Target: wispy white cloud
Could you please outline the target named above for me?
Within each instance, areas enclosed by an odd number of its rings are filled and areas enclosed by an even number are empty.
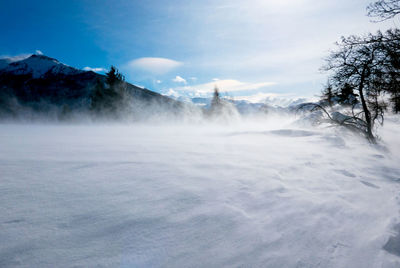
[[[255,90],[271,86],[277,84],[274,82],[263,82],[255,83],[243,82],[236,80],[232,79],[218,80],[212,80],[214,81],[207,83],[190,86],[177,87],[176,90],[183,91],[190,91],[202,94],[213,92],[214,88],[218,87],[221,92],[233,92],[238,91]]]
[[[39,55],[43,55],[43,52],[41,50],[37,50],[36,49],[35,54]]]
[[[86,66],[88,67],[84,67],[83,70],[87,71],[100,72],[105,72],[108,71],[104,68],[98,67],[93,68],[91,67]]]
[[[187,82],[185,79],[180,76],[176,76],[173,80],[172,78],[172,81],[178,83],[182,83],[186,84]]]
[[[181,62],[166,58],[148,57],[144,57],[142,58],[134,59],[126,64],[126,68],[134,70],[139,70],[147,72],[154,74],[164,74],[169,72],[174,69],[184,64]]]

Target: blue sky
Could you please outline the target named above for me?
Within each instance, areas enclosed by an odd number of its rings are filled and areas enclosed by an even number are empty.
[[[130,82],[166,94],[178,96],[204,96],[211,93],[215,84],[229,96],[257,101],[266,97],[311,97],[319,94],[327,75],[319,71],[325,57],[341,35],[361,34],[398,25],[399,21],[390,21],[383,23],[371,23],[364,8],[372,1],[364,0],[281,0],[277,1],[259,0],[240,1],[236,0],[204,1],[179,0],[115,1],[76,0],[62,1],[21,1],[0,1],[0,56],[13,56],[32,53],[38,50],[69,65],[80,68],[107,68],[111,65],[117,66]]]

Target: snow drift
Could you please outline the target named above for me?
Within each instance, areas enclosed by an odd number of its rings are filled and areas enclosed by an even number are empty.
[[[301,128],[294,124],[290,118],[270,118],[266,121],[228,124],[174,125],[170,124],[98,125],[0,125],[0,261],[0,267],[285,267],[399,267],[399,232],[400,130],[398,120],[388,119],[380,134],[385,142],[380,148],[350,134],[337,134],[335,129]]]

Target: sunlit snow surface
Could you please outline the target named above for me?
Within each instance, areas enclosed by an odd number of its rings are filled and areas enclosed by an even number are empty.
[[[176,124],[80,125],[29,125],[7,124],[0,125],[0,267],[400,267],[400,240],[397,236],[400,220],[400,123],[389,119],[380,131],[384,143],[380,146],[371,146],[349,134],[337,135],[335,129],[301,128],[285,120],[278,119],[250,123],[183,125]]]

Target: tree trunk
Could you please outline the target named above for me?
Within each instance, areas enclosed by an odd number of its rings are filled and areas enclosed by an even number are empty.
[[[358,90],[359,92],[360,97],[362,105],[366,123],[367,127],[366,138],[372,143],[376,143],[375,137],[374,136],[372,132],[372,127],[371,114],[368,108],[364,97],[363,92],[365,77],[365,67],[362,73],[361,78],[361,79]]]

